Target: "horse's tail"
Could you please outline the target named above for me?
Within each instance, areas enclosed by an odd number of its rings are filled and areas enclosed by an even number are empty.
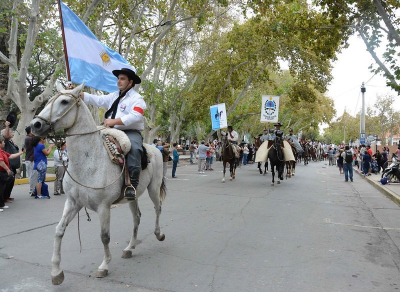
[[[167,192],[167,188],[165,182],[165,177],[163,177],[162,182],[160,188],[160,200],[163,202],[165,199]]]

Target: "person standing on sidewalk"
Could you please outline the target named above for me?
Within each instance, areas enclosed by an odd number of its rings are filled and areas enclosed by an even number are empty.
[[[198,155],[199,153],[198,162],[198,172],[200,173],[204,173],[206,157],[206,154],[209,149],[204,143],[206,142],[202,141],[198,148]]]
[[[26,135],[24,143],[24,148],[26,152],[25,157],[25,164],[27,176],[29,180],[29,195],[31,196],[35,196],[34,192],[36,183],[37,181],[37,171],[33,170],[34,162],[34,148],[31,144],[31,139],[32,141],[33,134],[31,131],[31,127],[29,126],[25,128],[25,130],[27,135]]]
[[[46,138],[44,137],[38,137],[36,136],[32,138],[32,145],[34,148],[34,170],[37,170],[38,174],[38,179],[36,185],[36,193],[35,199],[40,198],[45,198],[48,196],[42,196],[42,186],[45,181],[47,170],[47,157],[51,152],[55,145],[51,144],[48,149],[45,148]],[[50,196],[47,197],[50,198]]]
[[[346,147],[345,145],[345,150],[346,151],[342,152],[341,156],[343,159],[343,166],[345,177],[345,182],[348,182],[349,177],[352,183],[353,181],[353,168],[352,164],[353,160],[353,154],[348,145]]]
[[[15,132],[11,130],[11,128],[15,122],[16,121],[12,119],[12,124],[8,119],[5,123],[5,129],[2,130],[1,133],[5,140],[5,144],[4,151],[10,154],[20,153],[19,148],[13,141],[14,133]],[[14,175],[13,176],[13,180],[8,183],[4,191],[3,197],[5,201],[5,202],[9,203],[13,201],[15,199],[10,196],[14,187],[15,179],[15,175],[17,172],[17,168],[18,170],[21,166],[21,162],[20,155],[15,158],[16,159],[10,158],[10,168]]]
[[[67,167],[68,163],[68,158],[67,154],[66,149],[67,146],[65,141],[60,144],[61,145],[60,149],[56,150],[53,155],[54,159],[54,163],[55,171],[56,178],[54,182],[54,195],[59,195],[64,194],[64,190],[62,184],[65,173],[65,168]]]
[[[343,149],[340,149],[337,155],[338,159],[337,160],[337,165],[339,169],[340,174],[344,173],[343,172],[342,169],[343,171],[344,164],[344,160],[342,156],[343,152]]]
[[[177,150],[178,146],[178,144],[177,143],[173,143],[173,148],[174,146],[173,153],[173,163],[172,174],[172,178],[177,178],[176,173],[177,163],[178,165],[179,160],[179,156],[180,156]]]
[[[5,203],[10,201],[7,201],[7,197],[4,197],[6,189],[8,188],[10,184],[14,184],[14,173],[12,172],[10,164],[9,159],[13,159],[22,155],[23,151],[17,152],[19,153],[10,154],[4,151],[5,145],[5,138],[2,136],[0,136],[0,171],[1,175],[0,188],[0,213],[1,211],[2,213],[3,209],[8,209],[8,206],[5,205]],[[2,180],[5,179],[5,181]]]
[[[189,148],[190,154],[190,164],[194,164],[194,159],[196,147],[195,146],[195,142],[193,141],[190,146]]]
[[[167,180],[166,175],[168,167],[168,163],[170,155],[170,149],[169,151],[170,144],[163,142],[162,141],[162,146],[163,146],[162,150],[163,162],[163,177]]]
[[[249,153],[248,144],[245,144],[243,147],[243,165],[247,165],[247,161]]]

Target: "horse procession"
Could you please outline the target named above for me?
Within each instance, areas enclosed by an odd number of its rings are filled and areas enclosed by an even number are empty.
[[[141,214],[138,203],[138,198],[147,190],[150,198],[154,205],[156,216],[154,234],[159,241],[163,241],[166,237],[160,230],[159,220],[161,213],[161,205],[166,196],[166,183],[163,174],[163,161],[161,153],[156,147],[143,143],[141,150],[141,162],[140,181],[134,185],[133,178],[129,182],[130,172],[128,161],[124,158],[131,147],[129,138],[123,131],[103,126],[97,127],[89,109],[83,99],[84,84],[71,89],[64,89],[59,86],[59,91],[47,104],[44,108],[30,123],[34,135],[53,137],[56,144],[60,142],[57,133],[63,130],[62,139],[66,139],[69,146],[68,152],[70,160],[66,176],[63,182],[67,196],[62,217],[57,226],[52,259],[52,283],[59,286],[64,280],[64,271],[60,268],[61,258],[61,244],[66,228],[82,208],[87,209],[98,212],[101,226],[101,239],[104,249],[104,258],[97,270],[96,277],[103,278],[108,274],[109,264],[111,257],[109,245],[110,241],[110,210],[112,205],[116,203],[128,203],[133,217],[133,233],[128,245],[122,252],[122,258],[130,258],[137,244],[137,237]],[[284,178],[284,172],[286,167],[286,179],[295,175],[296,163],[303,161],[305,165],[311,160],[316,161],[322,157],[319,153],[319,148],[311,145],[307,142],[301,145],[291,130],[289,135],[285,137],[280,128],[281,124],[277,123],[273,132],[262,135],[256,139],[256,153],[255,160],[261,173],[261,163],[270,164],[272,176],[272,185],[274,185],[276,171],[278,185]],[[223,178],[221,182],[225,182],[225,172],[229,164],[230,180],[235,179],[238,163],[237,134],[229,125],[227,133],[222,133],[221,150],[220,156],[223,166]],[[133,198],[126,194],[129,187],[133,190]]]

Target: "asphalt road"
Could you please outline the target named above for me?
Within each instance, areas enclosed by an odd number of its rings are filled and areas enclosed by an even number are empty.
[[[49,200],[34,200],[28,196],[28,185],[15,186],[13,195],[16,201],[0,214],[0,291],[230,291],[397,291],[400,287],[400,208],[355,174],[353,183],[346,183],[336,167],[328,166],[323,162],[313,162],[306,166],[297,166],[296,176],[284,181],[281,185],[270,186],[271,174],[259,175],[255,165],[247,165],[237,170],[237,179],[222,184],[221,163],[215,163],[215,171],[198,174],[196,165],[183,165],[177,168],[177,179],[172,179],[168,170],[168,191],[160,222],[167,239],[163,242],[157,241],[153,233],[155,218],[154,209],[146,193],[140,199],[142,217],[138,237],[141,241],[131,259],[121,259],[122,250],[128,243],[133,227],[132,219],[128,205],[118,205],[111,211],[111,252],[113,257],[108,277],[97,280],[94,275],[103,258],[103,249],[100,239],[99,221],[96,213],[89,212],[93,221],[87,222],[84,212],[80,212],[81,253],[78,235],[78,219],[74,219],[68,227],[63,240],[61,266],[64,270],[66,280],[59,286],[52,286],[50,276],[52,249],[56,224],[61,217],[65,196],[53,197]]]

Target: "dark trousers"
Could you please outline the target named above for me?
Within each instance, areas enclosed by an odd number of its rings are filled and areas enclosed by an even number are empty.
[[[344,163],[343,167],[344,169],[345,176],[345,180],[348,181],[349,177],[352,182],[353,180],[353,170],[352,163]]]
[[[178,162],[179,161],[173,161],[172,176],[173,177],[175,177],[176,170]]]
[[[5,205],[5,200],[3,196],[4,196],[4,191],[6,187],[6,184],[0,183],[0,208],[4,207]]]
[[[10,182],[6,184],[5,189],[3,194],[3,198],[5,202],[7,200],[11,197],[11,193],[13,189],[15,181],[15,177],[14,175],[14,179]],[[16,169],[12,168],[10,168],[11,170],[14,174],[16,173]]]
[[[140,132],[135,130],[125,130],[124,132],[126,133],[131,143],[131,149],[126,156],[127,158],[127,163],[128,169],[131,175],[131,177],[134,173],[136,175],[140,174],[141,166],[141,157],[143,150],[142,151],[143,142],[143,138]]]

